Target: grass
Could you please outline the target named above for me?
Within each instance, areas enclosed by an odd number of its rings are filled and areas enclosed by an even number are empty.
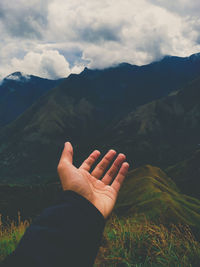
[[[30,224],[27,220],[23,221],[21,220],[20,213],[18,213],[18,218],[17,222],[13,221],[10,221],[8,217],[5,224],[4,222],[3,224],[1,214],[0,217],[0,261],[1,261],[8,255],[14,251],[16,247],[24,233],[26,229]]]
[[[200,258],[200,243],[196,241],[188,226],[178,225],[172,225],[168,228],[161,224],[159,225],[149,221],[148,222],[144,216],[142,221],[137,218],[126,218],[120,219],[116,216],[113,216],[107,223],[104,233],[101,246],[95,262],[95,267],[128,267],[132,266],[139,267],[160,267],[164,266],[175,267],[195,267],[199,266]],[[30,223],[27,221],[22,221],[19,213],[17,222],[10,221],[5,224],[0,219],[0,261],[1,261],[14,250]]]
[[[178,225],[171,225],[170,228],[166,228],[163,224],[158,225],[149,221],[144,220],[143,222],[139,221],[135,218],[120,219],[115,217],[108,223],[104,233],[103,241],[96,259],[95,267],[128,267],[132,266],[139,267],[160,267],[164,266],[175,267],[195,267],[199,266],[200,258],[200,243],[196,241],[188,226]]]

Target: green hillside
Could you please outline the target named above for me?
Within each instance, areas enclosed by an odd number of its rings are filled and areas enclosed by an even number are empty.
[[[181,194],[172,180],[159,168],[147,165],[129,172],[128,176],[121,190],[116,208],[116,213],[121,216],[134,216],[145,217],[156,222],[160,222],[165,224],[176,223],[180,223],[187,224],[193,227],[200,229],[200,200]]]

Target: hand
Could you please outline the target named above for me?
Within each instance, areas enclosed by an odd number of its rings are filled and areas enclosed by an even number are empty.
[[[106,169],[110,164],[116,154],[115,150],[109,150],[103,158],[97,165],[91,173],[89,172],[92,166],[100,155],[100,151],[96,150],[83,162],[80,168],[76,168],[73,164],[73,150],[72,145],[68,142],[66,142],[62,154],[60,161],[58,165],[58,172],[61,182],[63,190],[71,190],[81,195],[90,201],[102,214],[106,218],[109,216],[114,207],[117,197],[120,188],[123,182],[128,171],[129,165],[127,162],[124,162],[126,158],[124,154],[119,154],[108,171],[105,173]]]

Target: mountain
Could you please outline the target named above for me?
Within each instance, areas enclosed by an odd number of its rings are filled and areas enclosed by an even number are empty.
[[[144,66],[136,66],[124,63],[114,67],[102,70],[93,70],[85,69],[80,75],[72,74],[53,90],[43,96],[16,120],[0,131],[0,182],[5,183],[43,183],[49,180],[55,180],[57,164],[63,144],[67,140],[71,140],[75,147],[75,155],[77,165],[92,149],[97,148],[104,151],[111,147],[128,154],[129,161],[135,159],[137,166],[146,163],[162,166],[172,164],[184,158],[184,153],[191,151],[196,144],[196,140],[192,138],[182,156],[182,142],[177,142],[180,138],[179,132],[186,129],[189,137],[187,124],[183,130],[178,118],[183,119],[186,105],[190,98],[190,92],[184,103],[179,103],[180,93],[176,95],[176,91],[186,86],[191,87],[190,81],[198,77],[200,68],[200,58],[191,56],[187,58],[167,57],[160,61]],[[192,136],[196,133],[195,139],[199,138],[195,130]],[[165,100],[158,100],[166,96]],[[174,95],[166,97],[169,93]],[[198,97],[193,100],[198,102]],[[174,133],[173,127],[177,129]],[[179,143],[181,147],[179,154]],[[198,123],[193,127],[198,127]],[[198,121],[198,114],[196,120]]]
[[[141,106],[126,115],[118,122],[110,126],[104,134],[97,142],[100,143],[106,148],[108,143],[111,147],[115,147],[119,151],[125,151],[129,158],[133,161],[135,166],[138,166],[142,164],[152,164],[164,168],[186,159],[190,157],[197,148],[199,148],[200,124],[200,77],[190,83],[181,90],[174,94]]]
[[[11,74],[4,78],[0,85],[0,127],[2,127],[14,120],[43,95],[51,89],[55,87],[60,83],[62,79],[56,80],[51,80],[40,78],[36,76],[23,74],[20,72],[16,72]]]
[[[174,165],[169,167],[165,170],[168,175],[171,176],[177,185],[181,190],[184,193],[195,197],[199,199],[200,199],[200,189],[199,191],[200,185],[200,151],[198,148],[191,156],[191,157]],[[198,146],[200,145],[199,143]]]

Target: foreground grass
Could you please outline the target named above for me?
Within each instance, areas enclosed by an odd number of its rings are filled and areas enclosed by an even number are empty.
[[[11,221],[10,222],[8,218],[7,221],[7,223],[3,223],[1,219],[1,214],[0,217],[0,261],[1,261],[8,255],[13,251],[14,251],[16,247],[24,233],[26,229],[29,225],[30,223],[27,221],[22,221],[19,213],[17,222]]]
[[[147,267],[154,266],[159,267],[163,266],[176,267],[188,267],[192,266],[198,267],[200,263],[200,243],[196,241],[190,230],[187,226],[177,225],[171,225],[169,229],[162,225],[157,225],[148,221],[139,222],[139,221],[133,218],[120,220],[115,216],[108,224],[105,230],[102,245],[100,248],[96,261],[96,267],[116,267],[114,266],[123,267],[127,267],[131,266],[140,267]]]
[[[95,264],[96,267],[128,267],[132,266],[139,267],[160,267],[164,266],[175,267],[198,267],[200,260],[200,243],[196,241],[190,230],[187,226],[178,225],[171,225],[170,229],[165,227],[164,225],[157,225],[154,223],[144,220],[142,222],[134,218],[124,219],[118,219],[117,217],[113,217],[107,224],[105,229],[101,247],[100,248]],[[29,225],[29,221],[21,221],[20,216],[18,216],[18,220],[16,223],[12,221],[6,224],[3,224],[0,218],[0,261],[1,261],[14,250]]]

